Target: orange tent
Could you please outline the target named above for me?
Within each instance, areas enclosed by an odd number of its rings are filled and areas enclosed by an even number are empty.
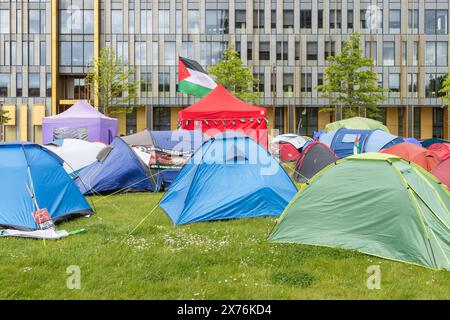
[[[430,171],[440,162],[439,156],[433,152],[422,147],[414,144],[408,143],[400,143],[389,148],[385,149],[379,152],[395,155],[403,158],[411,162],[413,162],[423,167],[425,170]]]
[[[431,145],[427,148],[428,150],[432,151],[437,154],[442,161],[450,157],[450,143],[444,143],[446,142],[442,143],[435,143]]]

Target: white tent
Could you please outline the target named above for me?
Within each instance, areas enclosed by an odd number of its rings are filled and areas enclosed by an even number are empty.
[[[294,134],[281,134],[283,135],[279,135],[273,139],[272,143],[281,143],[279,142],[289,143],[293,145],[296,149],[300,149],[301,148],[306,144],[307,140],[304,138],[298,135]]]
[[[106,146],[104,143],[98,142],[90,142],[82,140],[74,139],[65,139],[60,143],[56,142],[56,143],[45,145],[44,147],[50,150],[56,154],[64,160],[64,168],[70,175],[89,165],[96,161],[98,153]]]

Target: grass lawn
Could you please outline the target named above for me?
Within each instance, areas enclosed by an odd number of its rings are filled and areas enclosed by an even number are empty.
[[[155,206],[163,194],[141,193],[117,195],[106,198],[94,198],[97,214],[60,225],[60,229],[74,230],[85,227],[87,232],[57,241],[47,241],[45,247],[42,240],[12,239],[1,239],[0,254],[0,299],[226,299],[417,299],[450,299],[450,272],[430,270],[416,266],[380,259],[350,251],[299,245],[274,244],[265,240],[276,220],[267,218],[201,223],[183,226],[173,226],[159,206],[131,236],[126,236]],[[366,288],[367,266],[380,264],[382,277],[380,290],[370,290]],[[81,290],[70,290],[66,288],[67,275],[66,268],[71,265],[78,265],[81,271]]]

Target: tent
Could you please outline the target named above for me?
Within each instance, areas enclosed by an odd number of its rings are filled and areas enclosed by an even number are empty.
[[[78,101],[74,105],[64,112],[57,115],[43,118],[42,126],[43,134],[43,143],[48,144],[56,140],[74,138],[94,142],[99,141],[107,144],[110,143],[117,132],[118,123],[117,119],[110,118],[104,115],[86,102],[82,101]]]
[[[415,144],[421,146],[422,146],[421,142],[415,138],[403,138],[404,140],[404,142]]]
[[[295,194],[297,190],[291,179],[269,152],[252,139],[238,132],[225,132],[215,136],[203,144],[202,148],[197,151],[183,168],[160,203],[162,208],[176,225],[204,221],[265,216],[279,216],[284,208]]]
[[[441,143],[435,143],[430,145],[427,149],[430,151],[434,152],[439,157],[441,161],[446,159],[450,157],[450,143],[443,142]]]
[[[294,178],[297,182],[304,183],[308,182],[313,176],[321,170],[339,159],[330,148],[326,145],[322,143],[318,142],[313,142],[306,147],[302,152],[301,157],[297,161],[295,167]]]
[[[425,170],[430,171],[440,162],[439,157],[431,151],[419,146],[413,144],[405,143],[401,143],[396,145],[395,145],[381,151],[382,153],[386,153],[398,156],[415,163],[419,165],[425,169]]]
[[[450,143],[450,141],[448,140],[437,138],[429,138],[431,139],[426,139],[421,142],[422,146],[426,148],[427,148],[431,145],[435,143]]]
[[[450,189],[450,157],[442,161],[437,165],[435,166],[431,172],[437,178]]]
[[[121,138],[134,149],[145,163],[153,170],[157,170],[157,175],[158,185],[163,184],[167,189],[180,171],[181,168],[189,158],[203,143],[208,137],[198,130],[152,131],[147,129],[138,133]],[[138,152],[143,151],[144,153]]]
[[[38,230],[39,227],[34,218],[32,213],[38,210],[31,196],[34,195],[39,209],[46,209],[54,222],[64,220],[78,216],[92,215],[93,211],[72,180],[63,168],[61,159],[50,151],[38,145],[24,142],[13,142],[9,143],[0,143],[0,227],[22,230]]]
[[[76,139],[66,139],[62,140],[57,140],[50,144],[43,146],[58,155],[64,162],[64,169],[70,174],[74,176],[83,168],[95,162],[98,154],[106,145],[100,142],[92,142]]]
[[[295,161],[300,155],[302,149],[309,140],[304,137],[294,134],[282,134],[284,135],[279,135],[272,140],[272,154],[278,155],[281,161]]]
[[[450,218],[448,214],[450,207],[450,193],[434,177],[419,166],[392,155],[379,153],[367,153],[342,159],[323,170],[302,187],[283,213],[277,225],[269,237],[273,241],[304,244],[349,249],[384,258],[440,269],[450,269]]]
[[[268,147],[267,116],[266,108],[254,106],[246,103],[235,97],[220,84],[203,98],[196,103],[184,109],[178,113],[178,120],[181,128],[189,130],[199,129],[210,137],[224,131],[238,131],[249,136],[260,143],[267,148]]]
[[[387,127],[380,122],[375,120],[362,117],[352,117],[352,118],[341,120],[331,123],[327,124],[325,127],[325,131],[326,133],[337,130],[341,128],[360,130],[374,130],[379,129],[388,133],[390,132]]]
[[[157,188],[155,179],[147,165],[145,165],[131,148],[120,138],[116,137],[111,144],[103,149],[97,156],[97,161],[81,170],[78,175],[76,182],[81,192],[86,195],[91,194],[107,193],[117,191],[153,191]]]
[[[393,135],[381,130],[356,130],[341,128],[336,131],[325,133],[320,136],[319,141],[328,145],[339,158],[343,158],[354,154],[355,142],[358,138],[360,147],[360,153],[371,152],[377,152],[382,149],[387,148],[393,145],[403,142],[403,138]]]

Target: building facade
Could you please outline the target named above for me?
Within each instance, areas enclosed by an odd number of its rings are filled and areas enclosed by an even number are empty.
[[[379,1],[361,0],[145,0],[30,0],[26,1],[0,1],[0,104],[11,119],[5,127],[4,140],[26,140],[40,142],[42,117],[59,113],[79,99],[90,99],[92,104],[99,105],[98,97],[88,97],[84,79],[87,68],[98,55],[102,47],[111,46],[124,63],[135,70],[134,78],[141,80],[137,99],[133,103],[131,112],[119,115],[119,134],[130,134],[148,127],[157,130],[176,129],[178,110],[193,103],[195,99],[176,91],[177,57],[181,55],[198,61],[206,67],[217,63],[226,47],[232,45],[238,50],[244,63],[252,66],[253,73],[260,81],[255,89],[261,93],[260,104],[268,108],[269,127],[285,132],[298,132],[309,135],[340,117],[333,112],[319,112],[320,108],[329,104],[328,100],[321,98],[315,87],[323,82],[323,73],[328,64],[327,57],[340,51],[343,40],[352,32],[360,32],[365,56],[373,59],[380,86],[391,89],[386,94],[387,98],[381,105],[382,118],[392,133],[421,139],[433,137],[449,138],[449,113],[447,107],[443,108],[439,90],[449,70],[449,0],[424,0],[412,1],[390,0]]]

